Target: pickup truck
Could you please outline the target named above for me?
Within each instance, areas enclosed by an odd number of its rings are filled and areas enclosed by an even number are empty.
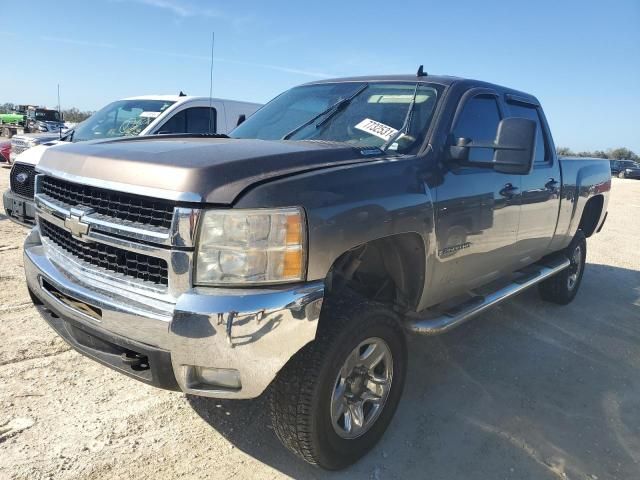
[[[478,81],[420,73],[416,75],[377,76],[320,81],[296,87],[278,96],[229,134],[231,138],[145,137],[61,146],[47,150],[36,170],[36,226],[25,240],[24,265],[30,296],[48,324],[76,350],[126,375],[155,386],[207,397],[245,399],[268,393],[275,432],[285,446],[306,461],[327,469],[341,469],[364,455],[384,433],[400,400],[407,369],[407,334],[439,335],[534,284],[544,300],[566,305],[576,297],[585,268],[587,239],[601,229],[606,216],[611,180],[607,160],[559,160],[541,105],[533,95]]]
[[[75,142],[132,136],[178,133],[227,133],[258,109],[261,105],[253,103],[213,98],[181,95],[152,95],[132,97],[110,103],[73,129],[61,135],[60,132],[16,135],[11,140],[11,162],[15,163],[10,174],[10,189],[3,194],[3,204],[8,217],[15,222],[27,226],[33,225],[35,216],[33,196],[34,180],[34,169],[45,149],[62,142]]]

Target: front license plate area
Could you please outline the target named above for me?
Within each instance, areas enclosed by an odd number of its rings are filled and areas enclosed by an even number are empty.
[[[42,289],[59,302],[75,311],[96,321],[100,322],[102,319],[102,310],[99,308],[88,304],[82,301],[67,295],[57,289],[43,278],[41,278]]]
[[[14,198],[12,204],[12,212],[14,216],[23,217],[24,217],[25,213],[25,204],[24,200]]]

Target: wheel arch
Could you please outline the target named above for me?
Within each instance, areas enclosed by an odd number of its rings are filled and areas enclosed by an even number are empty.
[[[578,228],[583,231],[587,238],[595,233],[604,208],[604,197],[601,193],[590,198],[585,205],[583,210]]]
[[[418,233],[409,232],[390,235],[363,243],[342,253],[333,263],[325,279],[326,296],[333,297],[342,295],[345,288],[369,299],[391,304],[396,310],[403,311],[417,308],[423,292],[426,272],[426,250],[424,240]]]

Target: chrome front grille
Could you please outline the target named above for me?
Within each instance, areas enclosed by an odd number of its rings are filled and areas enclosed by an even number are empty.
[[[16,155],[20,154],[26,150],[30,147],[27,141],[22,139],[17,138],[13,138],[11,142],[11,146],[12,152]]]
[[[16,163],[12,168],[10,175],[10,187],[13,192],[24,197],[33,198],[34,194],[34,187],[35,175],[34,166],[20,163]]]
[[[78,184],[50,176],[44,176],[39,191],[56,200],[72,206],[79,205],[92,208],[99,214],[138,224],[169,229],[171,227],[174,213],[175,203],[170,201],[123,193],[91,186]]]
[[[139,195],[133,189],[122,192],[115,189],[105,189],[84,183],[82,178],[74,177],[72,181],[47,173],[37,175],[35,182],[35,198],[37,222],[47,256],[69,274],[80,276],[83,282],[89,281],[120,295],[125,291],[138,301],[152,301],[173,302],[191,287],[191,273],[193,266],[194,240],[200,209],[182,206],[175,201]],[[162,221],[152,221],[156,211],[160,211]]]
[[[40,233],[58,246],[80,260],[112,272],[121,274],[157,285],[168,286],[168,266],[165,260],[147,255],[137,253],[105,244],[93,242],[84,242],[75,238],[67,231],[45,220],[40,220]]]

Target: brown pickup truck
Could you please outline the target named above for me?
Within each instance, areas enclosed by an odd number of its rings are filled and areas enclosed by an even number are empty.
[[[576,297],[585,268],[586,239],[603,228],[611,182],[607,160],[558,159],[540,103],[529,94],[474,80],[424,75],[411,75],[338,79],[309,83],[284,92],[227,135],[146,137],[50,147],[45,153],[35,177],[36,226],[25,241],[24,262],[31,297],[50,326],[80,352],[135,379],[160,387],[210,397],[243,399],[269,392],[275,431],[284,444],[304,460],[328,469],[339,469],[359,459],[383,435],[399,402],[407,369],[406,334],[441,334],[526,288],[537,285],[543,299],[565,305]]]

